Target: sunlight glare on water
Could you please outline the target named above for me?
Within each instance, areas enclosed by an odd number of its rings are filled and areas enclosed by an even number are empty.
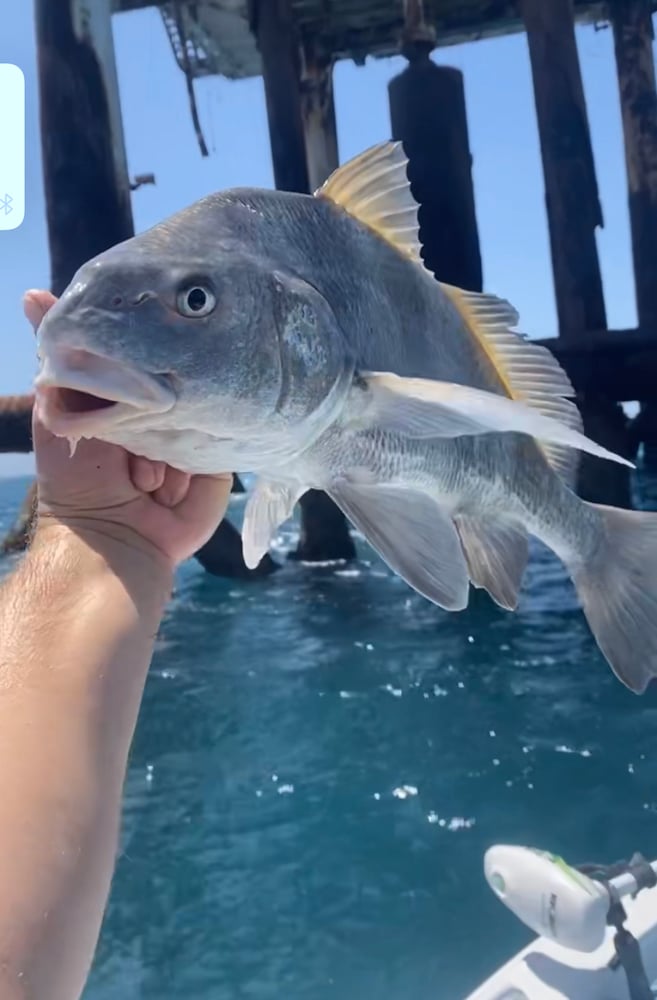
[[[212,579],[193,561],[183,567],[157,645],[131,758],[126,788],[122,847],[110,906],[85,1000],[357,1000],[458,1000],[527,940],[527,933],[492,895],[482,876],[483,851],[494,842],[524,843],[560,852],[573,861],[613,861],[636,850],[657,854],[656,695],[635,698],[615,680],[596,649],[562,568],[550,554],[536,545],[518,613],[504,613],[476,592],[466,613],[446,614],[414,594],[361,543],[358,565],[311,567],[288,562],[275,577],[256,583]],[[25,482],[5,481],[1,484],[0,513],[5,527],[22,498]],[[278,533],[279,554],[294,544],[295,525]],[[242,500],[236,499],[230,516],[239,518]]]

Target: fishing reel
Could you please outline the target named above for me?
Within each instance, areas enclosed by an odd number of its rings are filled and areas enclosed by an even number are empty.
[[[520,846],[495,845],[486,852],[484,863],[485,876],[494,893],[517,917],[538,935],[551,940],[565,948],[581,952],[593,952],[604,943],[609,926],[615,928],[614,942],[618,962],[624,969],[628,983],[630,1000],[654,1000],[655,996],[648,981],[638,942],[625,926],[627,915],[622,903],[623,897],[635,897],[641,890],[657,886],[657,861],[650,863],[637,854],[629,862],[610,866],[587,865],[572,867],[561,858],[550,853]]]

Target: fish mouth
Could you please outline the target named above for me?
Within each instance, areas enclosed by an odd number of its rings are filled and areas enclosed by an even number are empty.
[[[93,437],[98,431],[141,415],[163,413],[171,409],[177,400],[168,375],[141,372],[126,364],[85,350],[75,349],[61,349],[45,358],[41,371],[35,381],[35,400],[37,416],[51,433],[63,437]]]

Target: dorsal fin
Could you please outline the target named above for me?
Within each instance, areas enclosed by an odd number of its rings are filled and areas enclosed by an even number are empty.
[[[440,282],[443,288],[494,367],[509,397],[522,400],[544,414],[559,420],[567,426],[582,432],[583,426],[578,409],[567,397],[574,397],[574,390],[568,377],[551,353],[545,348],[530,341],[522,334],[511,329],[518,323],[518,314],[509,303],[492,295],[468,292]],[[407,172],[408,159],[400,142],[384,142],[368,149],[334,171],[314,195],[330,200],[377,234],[404,255],[424,267],[419,238],[418,205],[411,193]],[[572,449],[551,445],[540,445],[549,463],[569,484],[573,482],[579,455]]]
[[[583,431],[583,423],[577,406],[568,398],[576,395],[570,379],[548,349],[527,339],[524,335],[512,329],[518,322],[518,313],[508,302],[492,295],[465,291],[441,282],[442,288],[452,302],[494,367],[508,395],[512,398],[521,400],[546,415],[558,420],[570,428]],[[569,485],[573,484],[578,461],[577,453],[571,449],[553,445],[541,445],[546,458],[555,470]]]
[[[335,170],[314,194],[332,201],[372,230],[406,256],[421,263],[418,220],[418,205],[411,193],[406,169],[408,161],[400,142],[384,142],[368,149]]]

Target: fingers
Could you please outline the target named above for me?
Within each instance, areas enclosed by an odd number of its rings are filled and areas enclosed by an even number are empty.
[[[153,499],[163,506],[171,508],[176,506],[184,500],[190,487],[191,475],[169,466],[165,466],[165,473],[162,484],[153,494]]]
[[[23,306],[25,315],[32,326],[35,332],[49,309],[55,304],[58,299],[48,291],[42,290],[28,290],[23,297]]]
[[[207,519],[209,513],[216,513],[216,524],[223,516],[230,496],[232,484],[232,474],[222,474],[215,476],[191,475],[160,462],[156,462],[130,455],[129,460],[130,474],[134,487],[149,494],[156,503],[171,509],[181,506],[181,514],[189,522],[199,518]]]
[[[140,456],[131,455],[128,456],[130,478],[136,489],[146,493],[152,493],[161,488],[165,480],[167,466],[164,462],[154,462]]]
[[[190,523],[196,521],[200,524],[208,521],[209,515],[212,522],[211,528],[207,531],[207,537],[211,536],[216,527],[223,518],[230,500],[233,477],[230,473],[214,476],[196,475],[191,478],[184,506],[184,516],[186,521]]]

